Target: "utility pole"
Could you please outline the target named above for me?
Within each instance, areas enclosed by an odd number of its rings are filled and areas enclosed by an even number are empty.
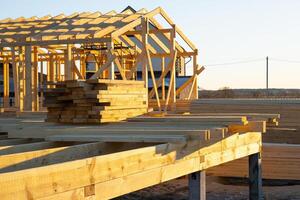
[[[266,88],[267,96],[269,96],[269,59],[267,55],[266,60]]]

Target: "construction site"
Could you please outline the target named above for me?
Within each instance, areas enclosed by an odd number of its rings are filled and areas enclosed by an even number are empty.
[[[198,97],[199,81],[206,68],[198,62],[198,48],[162,7],[158,7],[152,10],[142,9],[138,10],[128,7],[121,11],[100,12],[81,12],[68,15],[62,14],[55,16],[9,18],[0,20],[0,69],[3,87],[0,117],[0,200],[62,200],[147,199],[186,199],[193,200],[218,199],[300,199],[300,98],[283,99],[269,98],[235,98],[202,99]],[[212,192],[233,189],[237,192],[228,192],[225,196],[207,197]],[[173,184],[173,190],[163,191],[167,184]],[[219,183],[212,183],[212,179],[218,179]],[[180,193],[182,184],[186,191]],[[282,196],[275,198],[274,193]]]

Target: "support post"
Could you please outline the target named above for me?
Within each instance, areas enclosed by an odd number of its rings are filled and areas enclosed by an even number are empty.
[[[33,94],[32,101],[32,107],[34,111],[38,111],[39,109],[39,104],[38,87],[38,51],[36,46],[34,47],[33,48],[33,68],[32,73],[33,77],[32,79],[33,83],[32,84]]]
[[[114,62],[111,62],[109,67],[108,69],[109,75],[109,79],[114,80],[115,78],[115,69]],[[111,41],[107,43],[108,59],[109,60],[110,60],[112,56],[113,56],[111,52],[112,52],[114,48],[114,44],[113,41]]]
[[[64,80],[72,80],[72,46],[68,44],[66,50],[65,49],[64,62]]]
[[[194,99],[198,99],[198,80],[197,69],[198,65],[197,61],[198,51],[197,49],[194,50],[193,63],[193,76],[194,74],[196,79],[194,84],[195,84],[193,88],[190,89],[193,89],[193,93],[192,91],[193,94],[191,98]]]
[[[166,95],[165,90],[165,77],[163,77],[162,80],[162,85],[161,83],[162,91],[162,100],[165,100]],[[161,57],[161,72],[164,73],[165,69],[165,57]]]
[[[54,82],[55,80],[55,70],[56,66],[54,64],[54,56],[53,54],[49,54],[49,63],[48,67],[49,65],[49,70],[48,70],[49,72],[48,77],[49,75],[49,79],[47,79],[51,82]]]
[[[261,157],[260,153],[256,153],[249,156],[249,199],[252,200],[259,200],[263,199],[262,190],[262,184],[261,165]]]
[[[44,65],[43,67],[44,62],[42,60],[40,63],[40,78],[39,82],[40,81],[39,85],[41,89],[40,96],[40,108],[43,108],[44,94]]]
[[[19,101],[20,103],[19,96],[19,68],[18,68],[16,60],[15,47],[12,47],[11,51],[12,57],[12,65],[13,73],[14,89],[14,104],[15,108],[17,108],[18,111],[19,109]]]
[[[19,73],[19,100],[20,112],[24,111],[25,103],[25,99],[24,101],[25,95],[25,63],[24,48],[20,46],[19,49],[19,63],[18,65],[19,71],[18,75]]]
[[[58,55],[56,58],[56,75],[55,80],[57,81],[61,81],[61,67],[60,58]]]
[[[143,44],[142,53],[142,80],[143,78],[145,88],[148,90],[148,74],[147,61],[147,57],[146,50],[147,52],[148,39],[149,25],[148,20],[147,18],[143,18],[142,21],[142,46]],[[149,95],[147,91],[147,93],[147,100],[146,104],[148,107]]]
[[[32,111],[32,53],[31,46],[25,46],[25,86],[24,109],[26,111]]]
[[[10,107],[9,102],[10,85],[9,82],[10,84],[9,77],[9,62],[8,57],[4,57],[3,62],[3,84],[4,88],[3,95],[3,107],[6,108]]]
[[[85,80],[86,78],[86,67],[85,56],[84,55],[80,57],[80,72],[84,78]]]
[[[206,175],[205,171],[199,171],[188,175],[189,189],[189,200],[206,200]]]
[[[172,103],[171,108],[174,112],[176,109],[176,56],[175,59],[175,65],[173,66],[173,70],[171,70],[171,76],[173,76],[173,83],[171,92],[172,96]],[[170,45],[171,57],[174,57],[176,48],[175,45],[176,32],[176,28],[175,24],[172,24],[172,30],[170,36]]]

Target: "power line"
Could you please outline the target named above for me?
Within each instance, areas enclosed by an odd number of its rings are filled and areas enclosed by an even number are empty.
[[[291,63],[300,63],[300,61],[292,60],[284,59],[272,58],[268,58],[272,61],[282,62]]]
[[[220,66],[229,65],[233,65],[247,63],[251,63],[255,62],[264,61],[264,58],[260,58],[258,59],[244,60],[240,61],[236,61],[221,63],[209,64],[205,64],[203,65],[207,67],[216,66]]]
[[[265,60],[265,58],[256,58],[258,59],[244,60],[236,61],[220,63],[206,64],[204,64],[204,66],[209,67],[221,66],[232,65],[243,64],[248,63],[261,62]],[[269,56],[269,62],[272,61],[278,62],[293,63],[300,63],[300,61],[294,60],[283,59],[275,58],[270,58]]]

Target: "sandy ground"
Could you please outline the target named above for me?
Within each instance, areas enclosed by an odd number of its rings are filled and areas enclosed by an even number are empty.
[[[188,200],[188,195],[187,180],[183,179],[179,179],[148,188],[126,195],[122,197],[116,198],[116,200],[175,200]],[[219,180],[213,177],[207,177],[207,200],[248,200],[248,187],[245,185],[225,185],[220,183]],[[294,185],[292,186],[265,186],[263,187],[265,199],[268,200],[300,200],[300,185]]]

